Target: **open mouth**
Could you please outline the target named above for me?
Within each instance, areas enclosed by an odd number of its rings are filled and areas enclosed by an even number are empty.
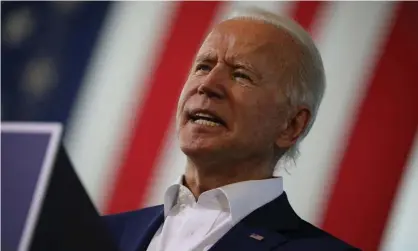
[[[225,122],[223,120],[216,116],[207,112],[206,112],[200,111],[202,112],[197,112],[191,113],[190,112],[189,117],[192,122],[193,123],[206,126],[215,127],[222,126],[226,126]]]

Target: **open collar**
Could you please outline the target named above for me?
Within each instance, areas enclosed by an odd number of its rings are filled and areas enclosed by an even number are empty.
[[[282,177],[276,177],[268,179],[244,181],[228,185],[204,192],[201,196],[210,193],[222,193],[227,201],[228,210],[230,211],[233,223],[234,224],[238,223],[243,218],[256,209],[264,205],[278,197],[283,193],[283,181]],[[169,212],[178,201],[181,192],[186,190],[191,194],[187,187],[183,186],[183,176],[180,176],[174,184],[168,187],[164,196],[164,215],[167,216]]]

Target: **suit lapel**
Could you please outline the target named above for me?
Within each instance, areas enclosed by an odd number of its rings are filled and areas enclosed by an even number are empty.
[[[123,240],[122,241],[123,244],[121,250],[132,251],[146,251],[147,248],[153,237],[159,228],[162,224],[164,220],[164,214],[163,207],[159,205],[155,210],[149,217],[143,217],[131,219],[127,226],[125,227]],[[144,221],[149,221],[145,223]]]
[[[252,250],[263,251],[271,250],[275,247],[285,244],[288,240],[286,233],[297,228],[301,220],[292,209],[288,201],[286,193],[283,194],[271,202],[259,208],[250,214],[238,223],[213,246],[209,251],[237,250],[248,251]]]

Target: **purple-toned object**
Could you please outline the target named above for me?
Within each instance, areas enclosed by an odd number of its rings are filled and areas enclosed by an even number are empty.
[[[1,123],[1,130],[1,216],[2,224],[1,239],[1,250],[27,250],[29,246],[36,224],[47,188],[49,177],[52,171],[55,156],[59,146],[62,128],[60,124],[50,123]]]

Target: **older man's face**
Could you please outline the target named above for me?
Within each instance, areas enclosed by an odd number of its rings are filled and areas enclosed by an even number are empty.
[[[230,20],[217,25],[205,40],[197,54],[187,81],[184,86],[178,106],[177,121],[178,134],[181,148],[185,154],[192,158],[222,156],[229,158],[245,158],[262,154],[271,153],[277,138],[283,130],[288,111],[288,107],[283,88],[284,81],[290,81],[289,76],[295,70],[299,52],[298,47],[288,33],[279,30],[271,25],[249,20]]]

